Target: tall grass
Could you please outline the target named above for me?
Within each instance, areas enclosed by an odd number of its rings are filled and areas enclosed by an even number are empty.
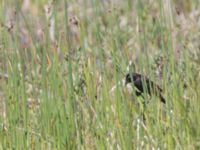
[[[25,1],[8,1],[1,1],[0,10],[1,31],[0,39],[0,149],[198,149],[200,145],[200,120],[198,116],[200,112],[199,106],[200,86],[199,82],[200,60],[199,44],[200,34],[199,21],[200,5],[198,0],[189,1],[185,0],[181,2],[168,0],[164,1],[131,0],[125,1],[72,0],[58,1],[29,1],[29,5],[25,5]],[[161,104],[158,97],[154,96],[150,97],[145,93],[144,98],[135,96],[134,92],[130,93],[122,83],[128,70],[142,73],[154,81],[163,88],[166,104]],[[128,63],[132,61],[132,66]]]

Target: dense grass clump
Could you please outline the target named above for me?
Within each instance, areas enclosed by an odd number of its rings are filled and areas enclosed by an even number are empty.
[[[129,0],[125,1],[113,0],[65,0],[61,1],[51,0],[34,1],[28,0],[19,1],[3,0],[0,4],[0,149],[200,149],[200,143],[200,97],[200,24],[200,0],[167,0],[163,1],[155,0]],[[125,74],[131,72],[137,72],[146,76],[163,89],[162,93],[167,104],[160,103],[158,96],[154,95],[149,96],[145,89],[142,97],[137,97],[134,91],[130,93],[128,88],[124,84]]]

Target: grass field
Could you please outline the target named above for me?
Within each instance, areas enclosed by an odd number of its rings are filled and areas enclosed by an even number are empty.
[[[61,149],[109,149],[118,150],[135,149],[139,150],[148,149],[179,149],[193,150],[200,149],[200,67],[200,0],[96,0],[23,0],[19,1],[9,0],[0,0],[0,149],[14,149],[18,150],[29,149]],[[167,102],[163,104],[159,102],[159,98],[155,96],[150,97],[145,92],[144,97],[136,97],[133,91],[131,94],[122,82],[125,78],[125,74],[132,71],[144,74],[163,89],[163,95]],[[149,105],[143,105],[144,100]],[[141,118],[145,114],[145,121]]]

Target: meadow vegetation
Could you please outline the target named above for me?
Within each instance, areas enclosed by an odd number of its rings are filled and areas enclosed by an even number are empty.
[[[200,103],[200,0],[87,0],[0,0],[0,149],[105,149],[200,149]],[[125,74],[132,71],[142,73],[161,87],[167,104],[160,103],[158,97],[144,94],[144,98],[135,96],[134,92],[129,93],[126,86],[122,84]],[[145,121],[141,118],[145,113]],[[143,101],[147,102],[147,105],[143,105]]]

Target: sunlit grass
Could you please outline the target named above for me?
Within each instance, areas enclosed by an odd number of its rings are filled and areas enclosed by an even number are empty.
[[[198,149],[200,145],[200,120],[198,114],[200,113],[199,104],[200,89],[199,80],[200,63],[199,42],[200,37],[199,20],[200,8],[198,0],[190,2],[186,0],[181,3],[179,8],[178,2],[166,1],[109,1],[89,1],[85,0],[75,1],[31,1],[29,5],[25,5],[26,0],[22,2],[2,1],[0,7],[0,98],[0,149]],[[166,104],[159,103],[159,97],[144,94],[146,105],[143,104],[144,98],[135,96],[134,92],[130,94],[122,83],[128,71],[134,71],[144,74],[163,88]]]

